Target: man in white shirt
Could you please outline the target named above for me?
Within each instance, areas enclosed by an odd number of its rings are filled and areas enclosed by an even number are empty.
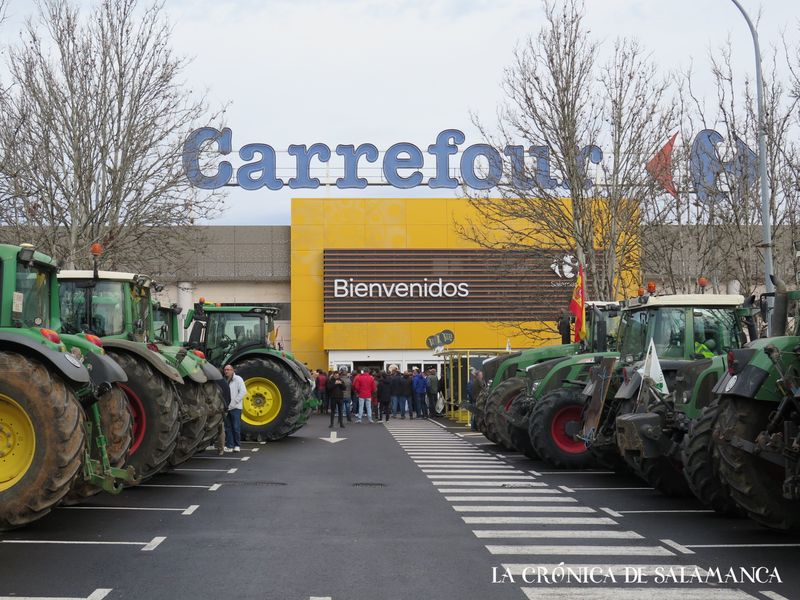
[[[231,399],[228,411],[225,417],[225,445],[224,452],[240,452],[241,436],[241,416],[243,405],[243,399],[246,394],[246,388],[242,378],[234,373],[233,366],[229,364],[224,366],[223,373],[229,385]]]

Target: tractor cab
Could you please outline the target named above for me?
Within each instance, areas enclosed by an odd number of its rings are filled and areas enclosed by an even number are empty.
[[[274,318],[278,312],[277,308],[266,305],[213,304],[197,303],[187,316],[185,324],[192,324],[188,342],[190,347],[203,351],[210,362],[220,365],[230,361],[231,357],[260,348],[274,349]]]

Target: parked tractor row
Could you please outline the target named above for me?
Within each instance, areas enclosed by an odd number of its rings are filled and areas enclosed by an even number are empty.
[[[585,342],[532,349],[487,360],[483,365],[487,386],[472,407],[479,430],[491,441],[562,468],[587,468],[595,466],[632,471],[665,496],[694,495],[707,506],[724,515],[748,515],[765,526],[782,529],[800,527],[800,316],[798,309],[799,291],[789,292],[777,281],[771,338],[758,338],[754,302],[737,295],[647,295],[614,305],[603,303],[586,306],[591,325]],[[618,318],[618,327],[608,327]]]
[[[269,340],[275,309],[265,306],[196,305],[189,311],[184,327],[192,327],[188,343],[179,342],[179,307],[162,307],[150,295],[158,287],[147,276],[130,273],[98,271],[59,271],[56,261],[28,246],[0,245],[0,530],[16,528],[41,518],[59,503],[75,504],[101,491],[116,493],[186,461],[215,440],[225,411],[221,366],[232,363],[248,387],[243,410],[244,434],[251,439],[277,440],[301,428],[313,407],[310,372],[289,354],[274,349]],[[97,260],[101,249],[92,248]]]

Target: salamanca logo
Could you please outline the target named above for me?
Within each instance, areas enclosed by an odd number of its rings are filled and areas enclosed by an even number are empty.
[[[353,278],[334,278],[334,298],[389,298],[393,297],[402,298],[465,298],[469,296],[469,284],[465,282],[458,283],[446,282],[441,278],[430,281],[426,276],[422,282],[398,283],[355,282]]]

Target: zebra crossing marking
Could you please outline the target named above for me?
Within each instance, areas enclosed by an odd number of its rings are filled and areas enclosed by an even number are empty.
[[[487,550],[494,555],[542,555],[571,556],[575,555],[596,556],[675,556],[675,553],[661,546],[585,545],[486,545]]]
[[[600,529],[602,530],[473,530],[473,534],[482,539],[495,538],[521,539],[526,538],[566,539],[573,538],[596,539],[643,539],[645,537],[633,531],[617,531]]]

